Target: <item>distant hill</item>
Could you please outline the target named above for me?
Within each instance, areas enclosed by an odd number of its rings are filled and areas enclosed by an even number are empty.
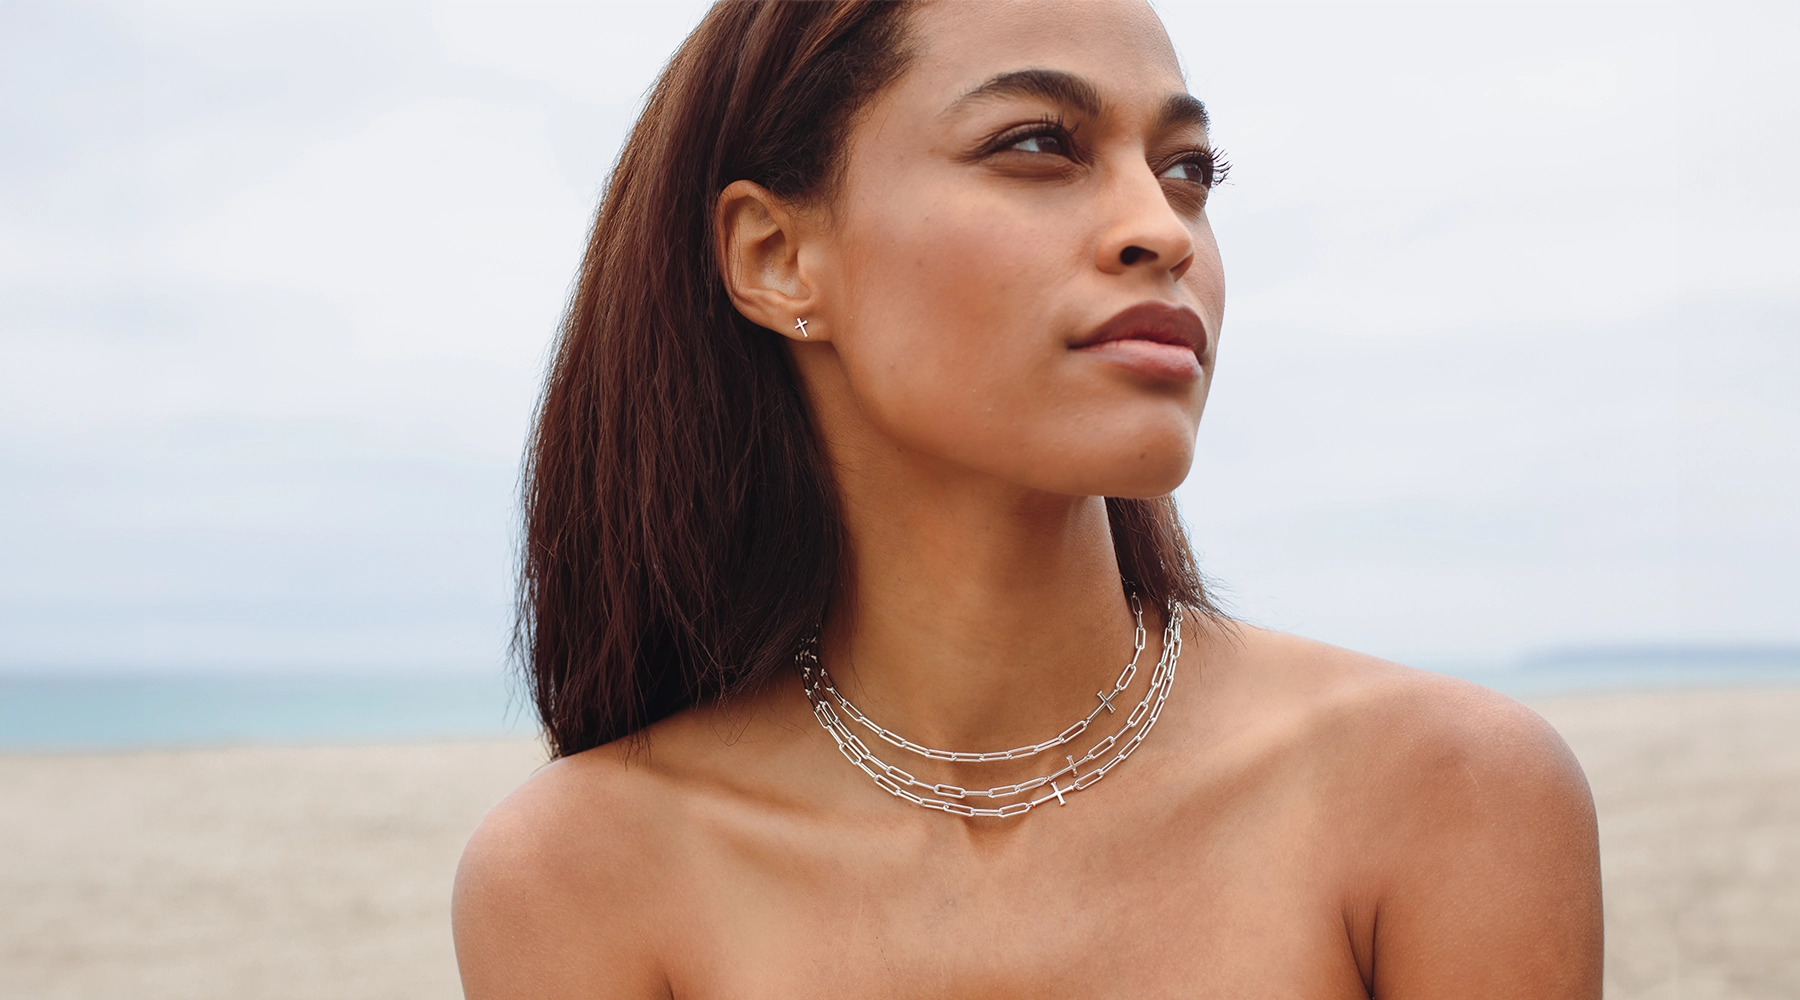
[[[1521,658],[1519,665],[1525,667],[1587,667],[1639,665],[1699,666],[1709,664],[1736,667],[1769,666],[1800,664],[1800,645],[1765,644],[1712,645],[1638,644],[1558,647],[1534,652]]]

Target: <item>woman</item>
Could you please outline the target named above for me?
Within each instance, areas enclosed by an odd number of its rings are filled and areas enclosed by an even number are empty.
[[[622,153],[602,206],[539,416],[528,481],[523,646],[555,762],[491,812],[468,847],[455,889],[455,932],[468,997],[1174,996],[1597,998],[1601,928],[1594,816],[1580,768],[1541,719],[1489,691],[1225,620],[1207,601],[1168,494],[1187,474],[1221,329],[1224,279],[1204,206],[1224,170],[1158,19],[1143,3],[833,3],[721,3],[675,54]]]

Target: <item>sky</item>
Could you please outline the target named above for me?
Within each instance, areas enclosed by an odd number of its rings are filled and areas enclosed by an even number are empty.
[[[1217,594],[1242,618],[1419,665],[1500,663],[1546,649],[1596,644],[1800,644],[1800,195],[1789,178],[1800,155],[1800,6],[1789,4],[1163,4],[1160,10],[1234,173],[1210,204],[1229,285],[1222,349],[1193,472],[1177,495]],[[503,661],[510,620],[518,460],[551,339],[610,163],[655,73],[704,8],[696,3],[77,3],[16,0],[0,7],[0,671],[488,669]]]

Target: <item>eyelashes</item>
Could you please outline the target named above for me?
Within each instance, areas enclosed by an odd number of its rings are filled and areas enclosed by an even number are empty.
[[[1072,165],[1084,165],[1089,161],[1077,138],[1078,126],[1069,124],[1061,115],[1047,114],[1032,121],[1006,127],[981,142],[975,155],[968,159],[975,160],[1012,152],[1033,156],[1053,156],[1062,158]],[[1208,191],[1225,182],[1233,168],[1222,150],[1209,147],[1193,147],[1179,150],[1165,157],[1155,169],[1159,179],[1190,185]],[[1170,174],[1187,167],[1177,177]]]
[[[1167,172],[1177,167],[1191,165],[1196,166],[1201,174],[1200,178],[1184,178],[1197,183],[1209,191],[1227,181],[1232,167],[1223,150],[1206,147],[1198,147],[1180,152],[1161,176],[1166,176]]]
[[[1079,148],[1074,141],[1078,126],[1070,125],[1062,116],[1047,114],[1029,122],[1009,126],[992,135],[981,144],[979,156],[986,156],[1008,151],[1022,144],[1035,141],[1050,148],[1025,150],[1021,152],[1061,155],[1075,162],[1081,162]]]

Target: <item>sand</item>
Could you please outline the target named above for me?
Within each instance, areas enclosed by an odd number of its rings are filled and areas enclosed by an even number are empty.
[[[461,846],[486,809],[527,776],[544,757],[534,744],[517,742],[354,747],[260,748],[0,759],[0,998],[111,1000],[315,998],[453,998],[460,995],[448,929],[448,891]]]
[[[458,993],[447,922],[449,881],[462,843],[485,809],[542,762],[536,744],[515,742],[347,747],[270,748],[0,757],[0,998],[262,999],[267,998],[454,998]],[[1608,934],[1607,995],[1616,1000],[1794,1000],[1800,996],[1800,688],[1558,697],[1532,703],[1566,736],[1587,769],[1601,817]]]
[[[1607,938],[1606,995],[1614,1000],[1800,1000],[1800,688],[1568,697],[1532,703],[1564,736],[1581,761],[1595,795],[1600,824]]]

